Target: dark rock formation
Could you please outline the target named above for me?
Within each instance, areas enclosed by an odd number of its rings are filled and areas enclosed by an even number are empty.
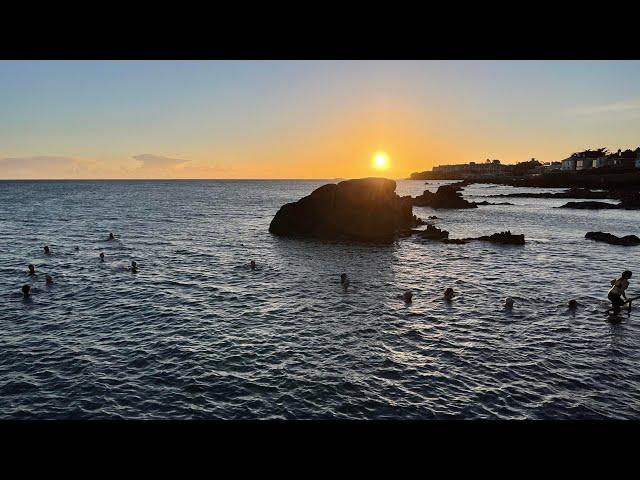
[[[517,235],[513,234],[509,231],[504,232],[496,233],[489,236],[483,236],[476,238],[476,240],[487,241],[495,243],[503,244],[520,245],[524,245],[525,241],[524,234]]]
[[[603,202],[591,201],[584,202],[569,202],[557,208],[583,209],[614,209],[619,208],[619,204],[615,204]]]
[[[425,230],[413,230],[412,233],[418,234],[421,238],[425,239],[434,240],[440,240],[448,238],[449,233],[448,231],[440,229],[432,225],[428,225]]]
[[[618,237],[612,234],[603,232],[588,232],[585,236],[585,238],[597,241],[605,242],[610,244],[626,246],[631,246],[640,245],[640,238],[635,235],[629,235],[622,237]]]
[[[578,187],[573,187],[561,192],[553,192],[535,193],[531,192],[489,195],[491,197],[531,198],[545,198],[549,199],[558,198],[568,198],[589,199],[593,200],[602,199],[613,199],[618,198],[615,193],[607,191],[592,191],[591,189]]]
[[[586,202],[569,202],[559,208],[590,209],[622,209],[633,210],[640,209],[640,192],[616,192],[612,194],[612,198],[616,198],[620,199],[620,203],[614,204],[603,202],[588,201]]]
[[[427,190],[421,195],[413,198],[413,205],[416,206],[429,207],[433,208],[454,209],[477,208],[476,204],[466,201],[458,191],[464,186],[457,184],[445,185],[439,187],[435,194]]]
[[[413,215],[413,219],[412,226],[415,227],[419,226],[426,225],[429,223],[420,218],[415,215]]]
[[[295,202],[282,206],[273,219],[269,227],[270,232],[280,236],[307,237],[323,239],[339,239],[365,241],[391,241],[398,235],[409,234],[414,220],[412,212],[411,197],[400,197],[395,193],[396,181],[382,178],[365,178],[345,181],[335,184],[329,184],[319,187],[309,195]]]
[[[433,216],[429,216],[428,219],[433,219],[431,220],[435,219],[439,219],[440,218],[434,215]]]
[[[445,243],[452,244],[463,244],[470,243],[468,242],[472,239],[450,239],[446,238],[442,241]]]
[[[473,202],[474,204],[479,206],[492,205],[513,205],[512,203],[508,202],[492,203],[487,201],[484,201],[480,202]]]

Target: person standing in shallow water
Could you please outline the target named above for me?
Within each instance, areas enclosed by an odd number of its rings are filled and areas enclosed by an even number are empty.
[[[620,308],[625,302],[627,300],[625,292],[629,285],[629,280],[632,276],[632,271],[627,270],[622,273],[620,278],[611,281],[611,288],[608,293],[608,298],[612,304],[614,313],[617,314],[620,312]],[[621,299],[624,298],[624,301]]]

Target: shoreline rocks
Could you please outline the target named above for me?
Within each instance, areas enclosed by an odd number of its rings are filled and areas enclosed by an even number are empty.
[[[609,244],[625,246],[635,246],[640,245],[640,238],[635,235],[629,235],[622,237],[618,237],[612,234],[604,232],[589,232],[585,234],[585,238],[590,239],[595,241],[604,242]]]
[[[451,239],[449,238],[449,232],[445,230],[442,230],[430,224],[425,230],[412,230],[412,233],[419,235],[421,238],[431,240],[440,240],[444,243],[451,244],[465,244],[475,240],[478,241],[487,241],[493,243],[505,245],[525,245],[525,239],[524,234],[513,234],[509,231],[496,233],[488,236],[482,236],[473,238]]]
[[[557,208],[578,209],[597,209],[595,210],[604,209],[615,209],[619,208],[620,204],[613,204],[605,202],[589,201],[584,202],[569,202]]]
[[[496,233],[488,236],[482,236],[475,239],[477,240],[484,241],[488,241],[494,243],[516,245],[524,245],[525,241],[524,234],[513,234],[509,231],[504,232]]]
[[[283,205],[278,211],[270,223],[269,231],[275,235],[293,237],[305,237],[332,240],[350,240],[370,242],[391,242],[398,236],[410,234],[413,224],[417,221],[412,214],[412,202],[410,196],[400,198],[395,192],[397,182],[384,178],[372,178],[367,178],[343,181],[336,184],[329,184],[319,187],[309,195],[297,201]]]
[[[477,208],[477,205],[462,198],[460,191],[467,183],[465,182],[460,182],[456,184],[440,186],[435,193],[425,190],[422,195],[412,198],[412,206],[429,207],[436,209],[460,209]]]

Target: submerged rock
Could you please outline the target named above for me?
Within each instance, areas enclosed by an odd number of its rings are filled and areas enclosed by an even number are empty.
[[[486,201],[482,201],[480,202],[473,202],[474,204],[479,206],[494,205],[513,205],[512,203],[508,202],[502,202],[494,203]]]
[[[448,238],[449,233],[448,231],[440,229],[432,225],[428,225],[426,229],[422,230],[413,230],[412,233],[419,235],[422,239],[436,240],[440,240]]]
[[[478,208],[473,202],[469,202],[463,199],[459,191],[462,187],[462,185],[454,184],[452,185],[441,185],[435,193],[425,190],[422,195],[413,198],[413,205],[416,206],[429,207],[439,209],[455,209]]]
[[[319,187],[309,195],[295,202],[283,205],[272,220],[268,230],[272,233],[283,236],[304,237],[324,239],[339,239],[363,241],[392,241],[396,236],[410,233],[414,220],[412,212],[411,197],[399,197],[395,192],[397,182],[383,178],[365,178],[345,181],[335,184],[329,184]]]
[[[619,204],[614,204],[605,202],[591,201],[587,201],[583,202],[569,202],[557,208],[583,209],[614,209],[619,208]]]
[[[442,241],[445,243],[450,244],[463,244],[470,243],[468,242],[472,239],[450,239],[446,238]]]
[[[524,234],[513,234],[509,231],[504,232],[496,233],[489,236],[485,236],[477,237],[476,240],[487,241],[501,244],[524,245],[525,242]]]
[[[607,243],[616,245],[629,246],[633,246],[640,245],[640,238],[635,235],[629,235],[622,237],[618,237],[612,234],[604,232],[589,232],[585,234],[585,238],[593,240]]]

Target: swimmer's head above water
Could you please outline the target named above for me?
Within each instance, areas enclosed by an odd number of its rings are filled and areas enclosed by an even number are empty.
[[[21,290],[24,298],[28,298],[30,296],[30,292],[31,288],[29,285],[23,285],[22,289]]]
[[[255,270],[256,268],[256,262],[253,260],[250,261],[250,266],[251,270]]]
[[[138,272],[138,268],[137,263],[136,261],[132,261],[131,264],[130,270],[134,273],[136,273]]]
[[[444,298],[447,300],[452,300],[454,296],[454,292],[452,288],[450,287],[446,289],[444,293]]]
[[[578,304],[576,300],[575,299],[571,299],[568,303],[568,308],[572,310],[574,310],[577,308]]]
[[[505,300],[505,307],[508,309],[512,309],[514,305],[514,301],[513,298],[509,297],[508,296]]]
[[[406,303],[411,303],[412,301],[412,293],[411,291],[407,291],[403,293],[403,298]]]
[[[101,252],[99,256],[100,256],[100,261],[104,262],[105,258],[105,256],[104,252]]]
[[[115,240],[114,234],[112,233],[110,233],[109,236],[108,240]]]
[[[45,245],[44,248],[44,253],[47,254],[51,254],[50,249],[48,245]]]
[[[51,275],[47,274],[45,277],[47,286],[48,285],[52,285],[54,283],[52,278]]]
[[[35,266],[33,264],[29,264],[28,267],[30,276],[31,275],[35,275]]]

